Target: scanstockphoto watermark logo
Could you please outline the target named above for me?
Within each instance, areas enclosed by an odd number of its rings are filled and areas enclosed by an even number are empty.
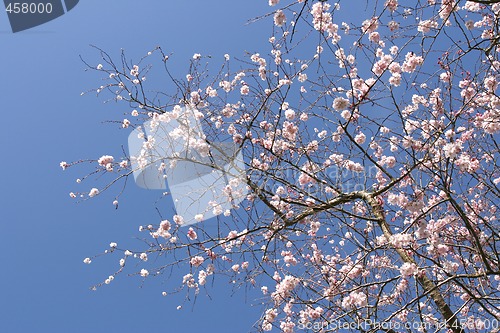
[[[183,225],[188,225],[203,221],[221,214],[228,215],[231,210],[237,208],[239,203],[245,199],[247,194],[245,165],[240,148],[236,144],[212,142],[208,144],[201,124],[198,111],[185,107],[177,107],[171,112],[167,112],[133,130],[129,136],[128,141],[135,183],[140,187],[153,190],[167,189],[167,185],[174,204],[177,215],[182,216],[184,221]]]
[[[253,171],[247,174],[242,152],[239,146],[233,143],[207,142],[200,120],[201,113],[187,107],[177,107],[172,111],[166,112],[146,122],[132,131],[128,139],[129,154],[131,159],[135,183],[142,188],[152,190],[169,190],[177,215],[181,215],[184,221],[183,225],[190,225],[223,214],[228,215],[231,210],[237,208],[248,194],[248,176],[252,184],[260,184],[262,190],[275,194],[283,184],[280,180],[297,180],[297,189],[302,186],[299,181],[300,171],[288,169],[273,171],[271,178],[277,180],[261,184],[260,174]],[[365,190],[369,180],[374,178],[379,170],[374,166],[356,172],[333,164],[320,174],[329,181],[324,183],[315,182],[307,185],[304,189],[310,197],[321,197],[326,193],[331,193],[328,184],[334,184],[335,190],[344,193]]]
[[[17,1],[4,0],[5,9],[12,29],[14,33],[30,29],[53,20],[63,15],[73,9],[79,2],[79,0],[50,0],[28,1]]]
[[[337,331],[341,332],[352,331],[365,331],[372,330],[388,332],[393,331],[399,332],[403,330],[406,331],[416,331],[420,332],[425,331],[435,332],[447,329],[448,325],[445,321],[431,322],[412,321],[400,322],[396,321],[382,322],[371,319],[366,319],[362,320],[349,322],[345,321],[319,322],[300,322],[297,326],[298,330],[303,330],[316,332],[325,331]],[[489,332],[493,331],[498,332],[500,325],[498,318],[490,319],[469,318],[459,320],[454,324],[449,325],[454,328],[459,328],[473,330],[477,332]]]

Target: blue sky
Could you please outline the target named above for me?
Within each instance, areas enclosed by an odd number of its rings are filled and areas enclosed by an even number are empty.
[[[39,27],[15,35],[11,32],[5,12],[0,13],[1,72],[0,89],[2,115],[0,137],[1,156],[0,171],[0,260],[2,264],[0,279],[0,332],[131,332],[136,331],[191,332],[244,332],[250,330],[260,311],[253,297],[247,297],[243,290],[233,295],[224,280],[216,281],[211,295],[212,300],[201,296],[194,305],[187,303],[181,311],[175,310],[182,298],[160,296],[161,283],[170,283],[165,279],[148,280],[142,287],[139,277],[122,277],[95,292],[89,290],[90,286],[105,279],[116,266],[110,266],[115,259],[84,265],[82,259],[105,250],[110,241],[132,244],[139,224],[159,222],[152,202],[159,196],[129,185],[127,195],[120,200],[120,209],[115,210],[107,197],[75,204],[67,194],[78,189],[74,180],[84,173],[84,167],[62,171],[58,165],[61,160],[72,161],[82,158],[97,158],[104,154],[118,153],[129,134],[104,121],[118,119],[128,110],[125,105],[105,103],[91,93],[82,97],[79,93],[99,86],[96,76],[85,72],[79,54],[91,63],[99,61],[98,55],[88,44],[94,44],[117,56],[123,47],[131,58],[138,58],[157,45],[174,54],[172,65],[178,63],[180,68],[172,68],[175,75],[184,76],[188,59],[196,52],[222,59],[225,53],[243,57],[244,51],[265,53],[271,21],[245,26],[247,20],[268,11],[267,1],[202,0],[180,1],[85,0],[66,15]]]
[[[256,293],[240,290],[233,294],[227,280],[216,279],[207,298],[203,289],[196,302],[183,303],[183,294],[161,297],[162,288],[180,283],[175,277],[148,278],[143,285],[142,278],[121,276],[110,285],[93,292],[88,289],[91,285],[101,282],[117,268],[119,256],[94,261],[91,265],[84,265],[82,259],[105,250],[110,242],[117,242],[121,248],[135,245],[138,225],[160,222],[154,206],[159,192],[142,190],[131,183],[120,202],[120,209],[115,210],[109,193],[77,204],[67,195],[71,191],[87,191],[96,184],[91,181],[82,186],[76,184],[75,179],[85,174],[88,168],[71,168],[64,173],[59,166],[59,162],[90,158],[96,159],[105,154],[120,156],[121,146],[126,145],[129,132],[107,121],[123,119],[123,114],[131,112],[126,104],[108,103],[91,93],[81,97],[81,93],[101,85],[98,74],[86,72],[80,56],[94,66],[102,61],[92,44],[104,49],[117,60],[121,49],[125,49],[129,59],[138,59],[158,45],[167,53],[173,53],[169,68],[176,77],[184,77],[192,54],[212,55],[214,64],[221,63],[225,52],[243,59],[245,52],[267,54],[269,49],[267,41],[272,31],[272,18],[246,26],[247,20],[269,12],[266,0],[192,0],[188,1],[144,0],[84,0],[67,14],[42,26],[15,35],[11,32],[5,12],[0,13],[0,42],[3,50],[0,54],[0,108],[2,112],[0,138],[1,159],[0,168],[0,258],[2,265],[0,280],[0,332],[16,333],[35,332],[196,332],[249,332],[261,312]],[[357,15],[351,14],[352,20],[362,19]],[[176,311],[178,304],[183,304],[183,310]]]

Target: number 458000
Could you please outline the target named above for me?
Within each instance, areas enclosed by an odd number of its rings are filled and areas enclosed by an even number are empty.
[[[10,3],[6,6],[6,10],[10,15],[11,13],[18,14],[43,14],[45,13],[49,14],[52,12],[53,8],[51,3],[35,3]]]

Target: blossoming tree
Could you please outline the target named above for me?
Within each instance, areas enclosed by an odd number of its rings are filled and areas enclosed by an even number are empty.
[[[500,223],[497,217],[500,201],[500,171],[499,166],[500,98],[497,94],[499,75],[499,35],[500,5],[495,1],[419,0],[355,1],[335,3],[309,0],[269,0],[271,14],[258,19],[273,19],[268,49],[249,55],[246,60],[234,61],[226,55],[217,71],[206,65],[204,56],[195,53],[186,78],[174,78],[169,70],[169,56],[159,46],[135,64],[124,57],[117,63],[101,49],[102,64],[87,66],[103,74],[107,82],[96,90],[130,106],[130,116],[122,122],[123,127],[145,130],[141,125],[147,121],[155,128],[179,118],[183,110],[190,110],[202,126],[204,135],[193,140],[189,130],[178,126],[174,140],[185,143],[192,163],[203,161],[195,156],[209,157],[217,142],[236,144],[244,159],[244,177],[228,182],[219,200],[227,200],[237,191],[246,199],[225,210],[217,200],[209,202],[216,218],[204,220],[202,211],[196,217],[197,223],[187,226],[180,213],[141,227],[151,240],[140,250],[121,249],[113,242],[107,253],[121,256],[119,269],[101,284],[108,284],[133,261],[143,262],[144,268],[129,271],[148,279],[174,267],[184,275],[183,280],[168,283],[189,293],[197,293],[219,274],[261,291],[267,301],[258,330],[292,332],[307,328],[312,331],[417,332],[464,332],[497,331],[500,312]],[[144,159],[147,152],[156,150],[157,141],[142,133],[143,148],[137,156],[106,155],[91,161],[93,174],[97,173],[109,178],[109,184],[100,188],[91,185],[86,193],[71,193],[72,197],[96,197],[130,178],[139,169],[153,166],[159,175],[187,158],[181,154]],[[170,80],[171,86],[155,93],[146,79],[156,67],[144,64],[148,61],[162,65],[162,71]],[[145,267],[148,256],[162,254],[159,266]],[[61,163],[63,169],[83,162]],[[117,189],[117,197],[127,192]]]

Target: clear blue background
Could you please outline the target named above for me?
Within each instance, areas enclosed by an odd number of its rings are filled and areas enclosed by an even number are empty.
[[[188,302],[180,312],[175,309],[182,297],[161,297],[161,285],[169,280],[148,281],[141,287],[141,278],[123,276],[93,293],[88,287],[103,280],[116,268],[119,257],[85,266],[82,260],[107,248],[110,241],[132,244],[138,225],[159,222],[152,202],[159,196],[129,185],[126,197],[120,200],[120,209],[115,210],[106,196],[77,204],[67,196],[70,191],[88,191],[93,182],[78,187],[74,180],[83,174],[83,167],[61,172],[59,161],[72,161],[82,158],[97,158],[104,154],[119,154],[120,146],[126,143],[127,131],[119,131],[119,126],[101,122],[121,119],[129,110],[125,104],[103,104],[103,100],[91,94],[80,97],[81,92],[97,87],[100,83],[95,74],[85,73],[79,54],[91,63],[99,63],[98,54],[88,46],[93,43],[116,56],[123,47],[130,57],[136,59],[157,45],[175,54],[171,64],[179,63],[179,68],[173,70],[176,76],[185,76],[187,60],[196,52],[222,59],[224,53],[242,57],[245,51],[267,53],[272,19],[245,27],[246,20],[270,11],[266,1],[221,0],[211,1],[202,0],[178,1],[85,0],[67,14],[46,24],[24,32],[12,34],[4,11],[0,12],[0,112],[0,263],[0,332],[158,332],[245,332],[250,330],[261,309],[252,297],[247,298],[243,290],[233,295],[225,280],[216,281],[210,300],[206,297],[200,297],[193,308]]]

